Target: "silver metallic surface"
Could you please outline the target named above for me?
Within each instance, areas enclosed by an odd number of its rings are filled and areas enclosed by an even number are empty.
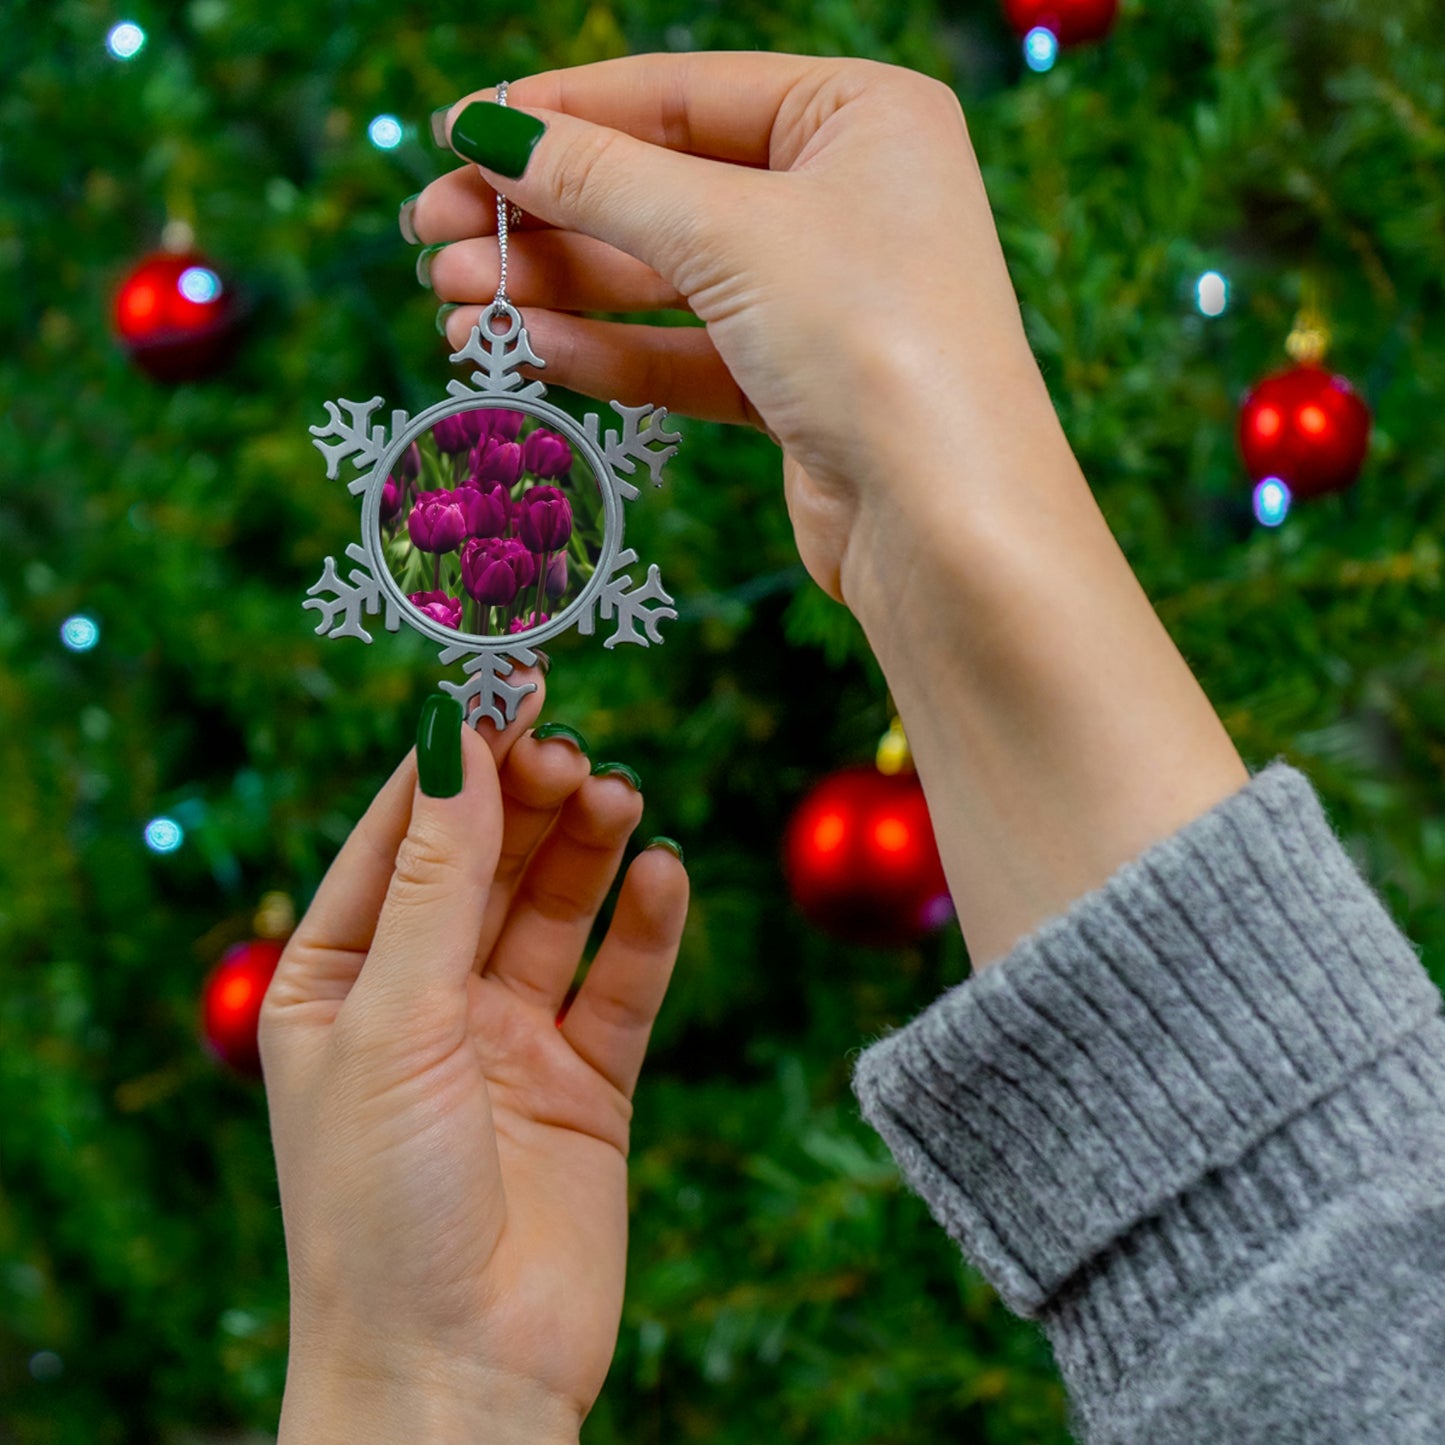
[[[520,375],[523,363],[542,369],[546,363],[533,351],[520,315],[501,291],[473,328],[467,344],[451,356],[452,363],[474,363],[469,381],[451,380],[446,397],[414,418],[394,408],[389,427],[371,420],[384,400],[326,402],[327,425],[308,428],[326,461],[328,478],[337,479],[346,461],[358,474],[347,483],[352,495],[362,494],[361,543],[347,546],[350,571],[343,577],[331,556],[302,606],[320,613],[316,634],[373,641],[361,618],[382,613],[384,628],[397,632],[401,621],[440,645],[443,666],[464,659],[465,683],[442,679],[438,686],[457,698],[477,726],[485,715],[500,731],[515,718],[520,701],[535,685],[506,682],[516,665],[533,666],[536,646],[574,627],[590,637],[599,617],[616,628],[603,645],[661,643],[659,621],[677,616],[654,563],[637,585],[628,569],[638,562],[636,551],[623,547],[623,504],[640,494],[631,478],[642,463],[656,487],[662,486],[662,467],[676,453],[680,435],[665,428],[666,408],[608,403],[621,421],[620,429],[602,431],[600,414],[590,412],[581,423],[546,400],[543,381]],[[403,593],[383,555],[380,513],[382,489],[404,451],[446,416],[487,407],[531,414],[562,435],[592,470],[603,498],[603,536],[594,574],[564,611],[525,633],[497,636],[461,633],[423,615]],[[491,329],[499,317],[507,322],[501,332]]]

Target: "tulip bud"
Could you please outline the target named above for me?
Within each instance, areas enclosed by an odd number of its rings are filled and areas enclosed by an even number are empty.
[[[399,481],[393,476],[384,483],[380,498],[380,520],[383,526],[393,522],[401,509],[405,483]]]
[[[507,532],[510,512],[510,501],[506,489],[495,483],[484,483],[479,486],[464,484],[456,489],[452,497],[462,509],[467,525],[468,535],[475,537],[500,537]]]
[[[523,507],[516,517],[517,536],[533,551],[543,553],[554,551],[566,545],[572,533],[572,516],[570,502],[558,488],[550,486],[535,486],[528,489],[521,498]]]
[[[439,554],[454,550],[467,534],[467,521],[461,507],[453,498],[453,493],[443,491],[421,494],[408,517],[408,531],[414,546],[422,551]]]
[[[462,549],[461,560],[463,584],[469,594],[485,605],[509,605],[522,589],[534,583],[536,576],[536,561],[515,538],[483,538],[469,540]]]
[[[567,555],[566,551],[558,551],[548,564],[544,585],[545,594],[551,600],[557,600],[565,594],[568,586],[568,576]]]
[[[469,434],[461,415],[453,414],[443,418],[433,426],[431,434],[440,452],[452,455],[466,451],[472,443],[473,439]]]
[[[524,468],[542,478],[558,478],[569,470],[572,464],[572,450],[566,440],[556,433],[539,427],[522,443]]]
[[[497,482],[508,488],[516,483],[523,469],[521,446],[514,442],[492,440],[474,449],[472,479],[478,483]]]
[[[402,454],[398,461],[394,475],[400,478],[403,482],[413,480],[419,475],[421,463],[421,456],[418,444],[413,441]]]
[[[446,626],[459,629],[461,625],[462,604],[460,599],[453,598],[440,589],[409,594],[409,600],[426,616]]]

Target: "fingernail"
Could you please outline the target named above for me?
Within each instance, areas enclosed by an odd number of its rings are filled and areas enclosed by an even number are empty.
[[[460,792],[463,785],[461,742],[462,707],[454,697],[437,693],[426,698],[419,718],[417,737],[417,763],[419,784],[424,795],[439,798],[451,797]]]
[[[535,146],[545,131],[545,123],[521,111],[494,102],[476,101],[466,107],[452,125],[450,145],[455,152],[504,176],[515,179],[523,175]]]
[[[566,724],[553,722],[534,729],[533,738],[542,741],[557,737],[563,738],[573,743],[585,757],[591,757],[588,745],[581,732]]]
[[[441,148],[448,148],[448,141],[446,127],[446,118],[451,108],[449,105],[438,108],[431,113],[429,124],[433,143]]]
[[[436,252],[445,248],[448,243],[438,243],[424,248],[418,255],[416,266],[416,276],[419,284],[430,289],[432,284],[430,275],[432,260]]]
[[[620,762],[603,762],[594,765],[591,771],[593,776],[601,777],[615,775],[621,777],[629,783],[636,791],[641,792],[641,781],[637,772],[629,766]]]
[[[550,657],[546,652],[539,648],[534,648],[533,650],[537,664],[545,677],[549,674],[551,663]]]
[[[445,303],[438,308],[435,319],[435,328],[438,334],[445,339],[447,335],[446,322],[451,313],[459,308],[460,303]]]
[[[643,852],[658,846],[673,853],[680,862],[685,862],[684,853],[681,845],[676,840],[660,835],[650,839],[644,846]]]
[[[420,192],[406,198],[400,205],[398,216],[398,223],[401,234],[407,243],[411,245],[420,244],[414,225],[414,214],[416,203],[419,198]]]

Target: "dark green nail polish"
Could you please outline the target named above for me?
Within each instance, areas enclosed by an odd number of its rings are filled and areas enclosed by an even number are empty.
[[[415,205],[421,193],[417,193],[404,199],[399,208],[398,223],[401,234],[407,243],[411,245],[419,245],[419,238],[416,233],[414,225],[414,217]]]
[[[441,148],[448,148],[448,142],[446,124],[446,119],[451,107],[447,105],[438,108],[432,112],[429,121],[429,125],[433,143]]]
[[[551,738],[560,737],[572,742],[585,757],[590,757],[588,744],[580,732],[567,724],[554,722],[537,727],[532,734],[536,740],[546,740]]]
[[[459,308],[459,303],[445,303],[438,308],[435,319],[435,328],[438,334],[445,339],[447,335],[446,322],[451,313]]]
[[[593,776],[619,776],[626,780],[636,791],[641,792],[641,780],[637,772],[629,766],[620,762],[603,762],[594,765],[591,770]]]
[[[674,854],[680,862],[685,862],[682,846],[675,840],[665,836],[659,835],[649,840],[644,846],[644,851],[657,847],[666,849]]]
[[[515,179],[523,175],[535,146],[545,131],[545,123],[516,109],[493,102],[477,101],[466,107],[453,123],[450,144],[455,152],[504,176]]]
[[[427,697],[421,712],[417,735],[417,762],[419,783],[423,793],[431,797],[443,798],[453,796],[461,791],[463,784],[461,744],[462,707],[454,697],[438,693]]]
[[[422,286],[430,288],[432,284],[430,275],[432,259],[437,252],[445,248],[448,243],[438,243],[424,248],[418,255],[416,267],[416,276],[418,281]]]

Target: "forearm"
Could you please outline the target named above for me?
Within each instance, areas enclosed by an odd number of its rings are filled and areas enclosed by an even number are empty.
[[[1026,376],[994,401],[989,415],[956,410],[942,444],[928,447],[936,475],[910,495],[928,499],[869,519],[845,561],[843,589],[886,675],[925,788],[950,888],[976,969],[1000,960],[1017,941],[1106,881],[1116,869],[1244,785],[1249,775],[1203,691],[1155,613],[1101,514],[1042,390]],[[894,435],[918,435],[892,411]],[[918,472],[917,451],[903,464]],[[956,473],[969,468],[966,489]]]

